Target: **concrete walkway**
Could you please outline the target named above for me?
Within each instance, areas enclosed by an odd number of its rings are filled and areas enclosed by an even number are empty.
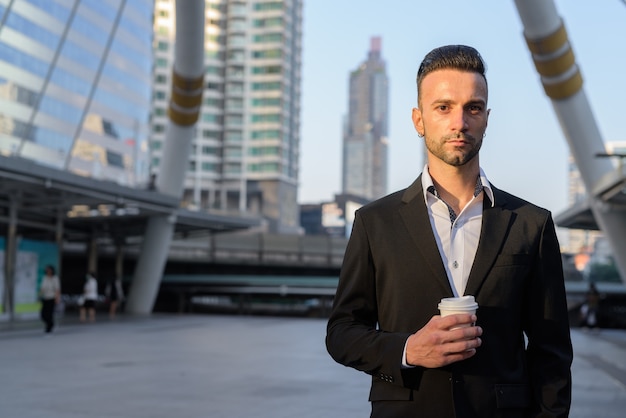
[[[81,324],[67,317],[50,337],[44,337],[40,323],[13,324],[0,323],[0,372],[2,376],[0,395],[0,416],[4,418],[81,418],[238,417],[281,418],[335,417],[352,418],[369,416],[368,392],[369,376],[335,364],[326,353],[324,339],[326,323],[324,319],[207,315],[180,316],[156,315],[146,318],[123,318],[113,321],[103,318],[93,324]],[[572,330],[576,356],[574,363],[574,399],[571,417],[622,418],[626,410],[626,331],[604,330],[593,332]]]

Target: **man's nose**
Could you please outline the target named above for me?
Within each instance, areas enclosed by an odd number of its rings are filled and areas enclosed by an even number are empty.
[[[451,127],[454,131],[465,132],[468,128],[467,115],[464,109],[459,108],[454,110],[451,116],[452,120],[451,123]]]

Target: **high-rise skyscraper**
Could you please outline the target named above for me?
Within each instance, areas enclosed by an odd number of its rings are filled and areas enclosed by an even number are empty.
[[[388,82],[385,63],[381,55],[381,37],[373,37],[367,59],[355,70],[350,75],[348,113],[343,135],[343,152],[342,193],[361,197],[371,200],[381,197],[387,193],[388,103]]]
[[[289,233],[300,231],[297,198],[297,187],[299,171],[302,10],[302,0],[206,0],[205,70],[203,102],[185,181],[184,205],[196,209],[246,212],[262,215],[268,222],[270,232]],[[155,3],[155,58],[151,148],[153,173],[158,173],[167,120],[166,113],[175,43],[174,0],[160,0]]]
[[[151,92],[150,74],[152,66],[152,24],[153,2],[149,0],[106,1],[96,0],[0,0],[0,153],[26,158],[45,165],[79,174],[132,186],[144,184],[148,181],[148,126]]]

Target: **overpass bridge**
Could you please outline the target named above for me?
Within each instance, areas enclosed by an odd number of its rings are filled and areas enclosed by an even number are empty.
[[[170,246],[168,259],[169,263],[180,261],[189,262],[199,261],[204,263],[249,265],[260,266],[281,266],[303,268],[309,267],[313,268],[340,269],[348,238],[329,236],[286,235],[266,233],[231,233],[229,234],[213,234],[207,237],[181,240],[174,240]]]
[[[347,241],[345,237],[283,235],[266,233],[246,234],[218,234],[195,240],[174,241],[170,248],[168,261],[155,305],[155,309],[175,310],[181,312],[186,312],[206,306],[210,308],[229,308],[241,313],[250,313],[259,308],[259,304],[265,304],[275,311],[281,307],[289,310],[315,308],[323,315],[327,313],[335,293]],[[184,265],[186,271],[192,263],[202,263],[207,269],[195,269],[198,274],[178,274],[177,265]],[[306,305],[313,302],[315,306]]]

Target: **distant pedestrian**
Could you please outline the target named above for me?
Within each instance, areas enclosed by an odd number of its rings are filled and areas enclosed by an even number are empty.
[[[98,296],[98,287],[96,278],[95,273],[91,272],[86,275],[86,280],[83,291],[83,303],[80,309],[80,322],[85,322],[88,318],[90,322],[95,322],[95,308]]]
[[[39,293],[41,304],[41,310],[40,315],[42,320],[45,324],[45,333],[51,333],[54,326],[54,313],[56,304],[60,303],[61,297],[61,290],[60,281],[55,272],[55,268],[51,265],[45,266],[45,273],[40,286]]]
[[[124,295],[122,285],[120,279],[116,277],[108,281],[107,285],[105,289],[105,296],[109,304],[109,315],[110,319],[114,319],[116,315],[118,306],[124,299]]]
[[[598,314],[600,298],[600,295],[594,283],[590,283],[589,288],[586,294],[586,298],[585,302],[581,305],[580,314],[580,326],[583,327],[593,328],[597,327],[598,321]]]

